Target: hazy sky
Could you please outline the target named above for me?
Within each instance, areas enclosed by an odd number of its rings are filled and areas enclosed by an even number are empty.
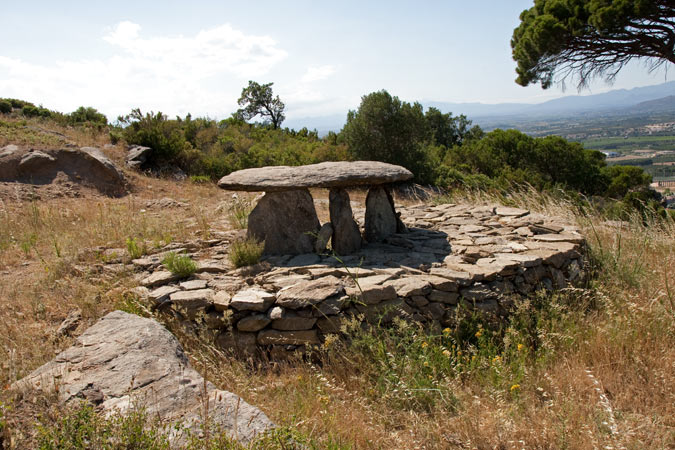
[[[287,105],[288,118],[342,114],[357,107],[361,96],[383,88],[407,101],[483,102],[538,102],[565,95],[578,94],[573,87],[564,93],[557,87],[544,91],[538,86],[524,88],[515,84],[515,63],[511,60],[510,39],[520,12],[533,4],[533,0],[357,1],[226,1],[59,1],[4,1],[0,9],[0,97],[23,98],[66,113],[81,105],[94,106],[112,119],[135,108],[165,112],[169,115],[192,113],[222,119],[238,108],[236,101],[247,81],[274,82],[274,90]],[[599,82],[583,94],[662,83],[675,78],[662,70],[651,75],[637,63],[623,72],[612,87]]]

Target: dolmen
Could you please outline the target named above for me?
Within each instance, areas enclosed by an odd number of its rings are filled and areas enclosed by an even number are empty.
[[[361,248],[364,238],[368,242],[380,242],[392,234],[405,231],[405,226],[396,212],[391,192],[392,183],[409,180],[414,176],[404,167],[376,161],[356,161],[352,162],[329,162],[295,167],[283,166],[270,166],[237,171],[220,179],[217,186],[227,190],[246,191],[261,191],[266,192],[250,214],[248,220],[248,236],[264,242],[264,253],[270,255],[313,253],[322,249],[331,238],[332,250],[339,255],[352,254]],[[369,186],[366,202],[364,236],[360,232],[359,227],[353,217],[347,188]],[[330,222],[321,226],[308,188],[329,188],[329,206]]]

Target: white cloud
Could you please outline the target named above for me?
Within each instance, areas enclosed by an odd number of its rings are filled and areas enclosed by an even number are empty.
[[[325,79],[329,77],[335,73],[335,67],[331,65],[324,65],[322,66],[310,66],[305,73],[301,79],[301,82],[308,83]]]
[[[133,107],[139,106],[143,109],[161,110],[170,114],[186,114],[191,106],[198,105],[199,111],[192,109],[192,113],[225,113],[234,110],[242,80],[253,79],[267,72],[288,56],[270,36],[247,35],[226,24],[215,28],[203,30],[192,36],[168,36],[144,37],[140,25],[126,21],[118,24],[102,39],[112,47],[113,55],[103,59],[72,60],[35,64],[0,55],[0,90],[4,95],[40,102],[49,107],[64,111],[70,111],[81,105],[94,106],[110,116],[126,113]],[[228,81],[237,88],[228,93],[225,87]],[[214,84],[221,85],[222,89],[215,89]]]

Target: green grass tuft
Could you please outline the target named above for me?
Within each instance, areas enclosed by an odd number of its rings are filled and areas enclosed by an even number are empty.
[[[162,263],[171,273],[180,277],[186,277],[196,272],[197,266],[195,262],[187,255],[179,255],[174,252],[169,252],[162,261]]]
[[[264,243],[252,238],[247,238],[247,239],[235,241],[231,244],[229,256],[230,261],[238,268],[240,267],[252,265],[258,263],[264,249]]]

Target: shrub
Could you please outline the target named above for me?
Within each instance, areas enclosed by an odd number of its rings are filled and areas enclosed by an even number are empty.
[[[252,238],[246,238],[248,239],[239,240],[232,242],[230,249],[229,258],[233,265],[238,268],[245,266],[253,265],[259,262],[261,256],[264,249],[264,243]]]
[[[190,181],[195,184],[204,184],[209,183],[211,182],[211,178],[209,176],[203,175],[194,175],[190,176]]]
[[[105,115],[99,112],[93,107],[86,107],[80,106],[77,110],[69,114],[68,117],[69,122],[74,124],[78,124],[90,122],[94,124],[103,125],[107,125],[107,119]]]
[[[169,252],[162,261],[162,264],[173,274],[182,278],[191,275],[196,272],[197,268],[196,264],[188,255],[179,255],[174,252]]]
[[[2,113],[6,114],[11,112],[12,110],[12,103],[6,100],[0,100],[0,113]]]

